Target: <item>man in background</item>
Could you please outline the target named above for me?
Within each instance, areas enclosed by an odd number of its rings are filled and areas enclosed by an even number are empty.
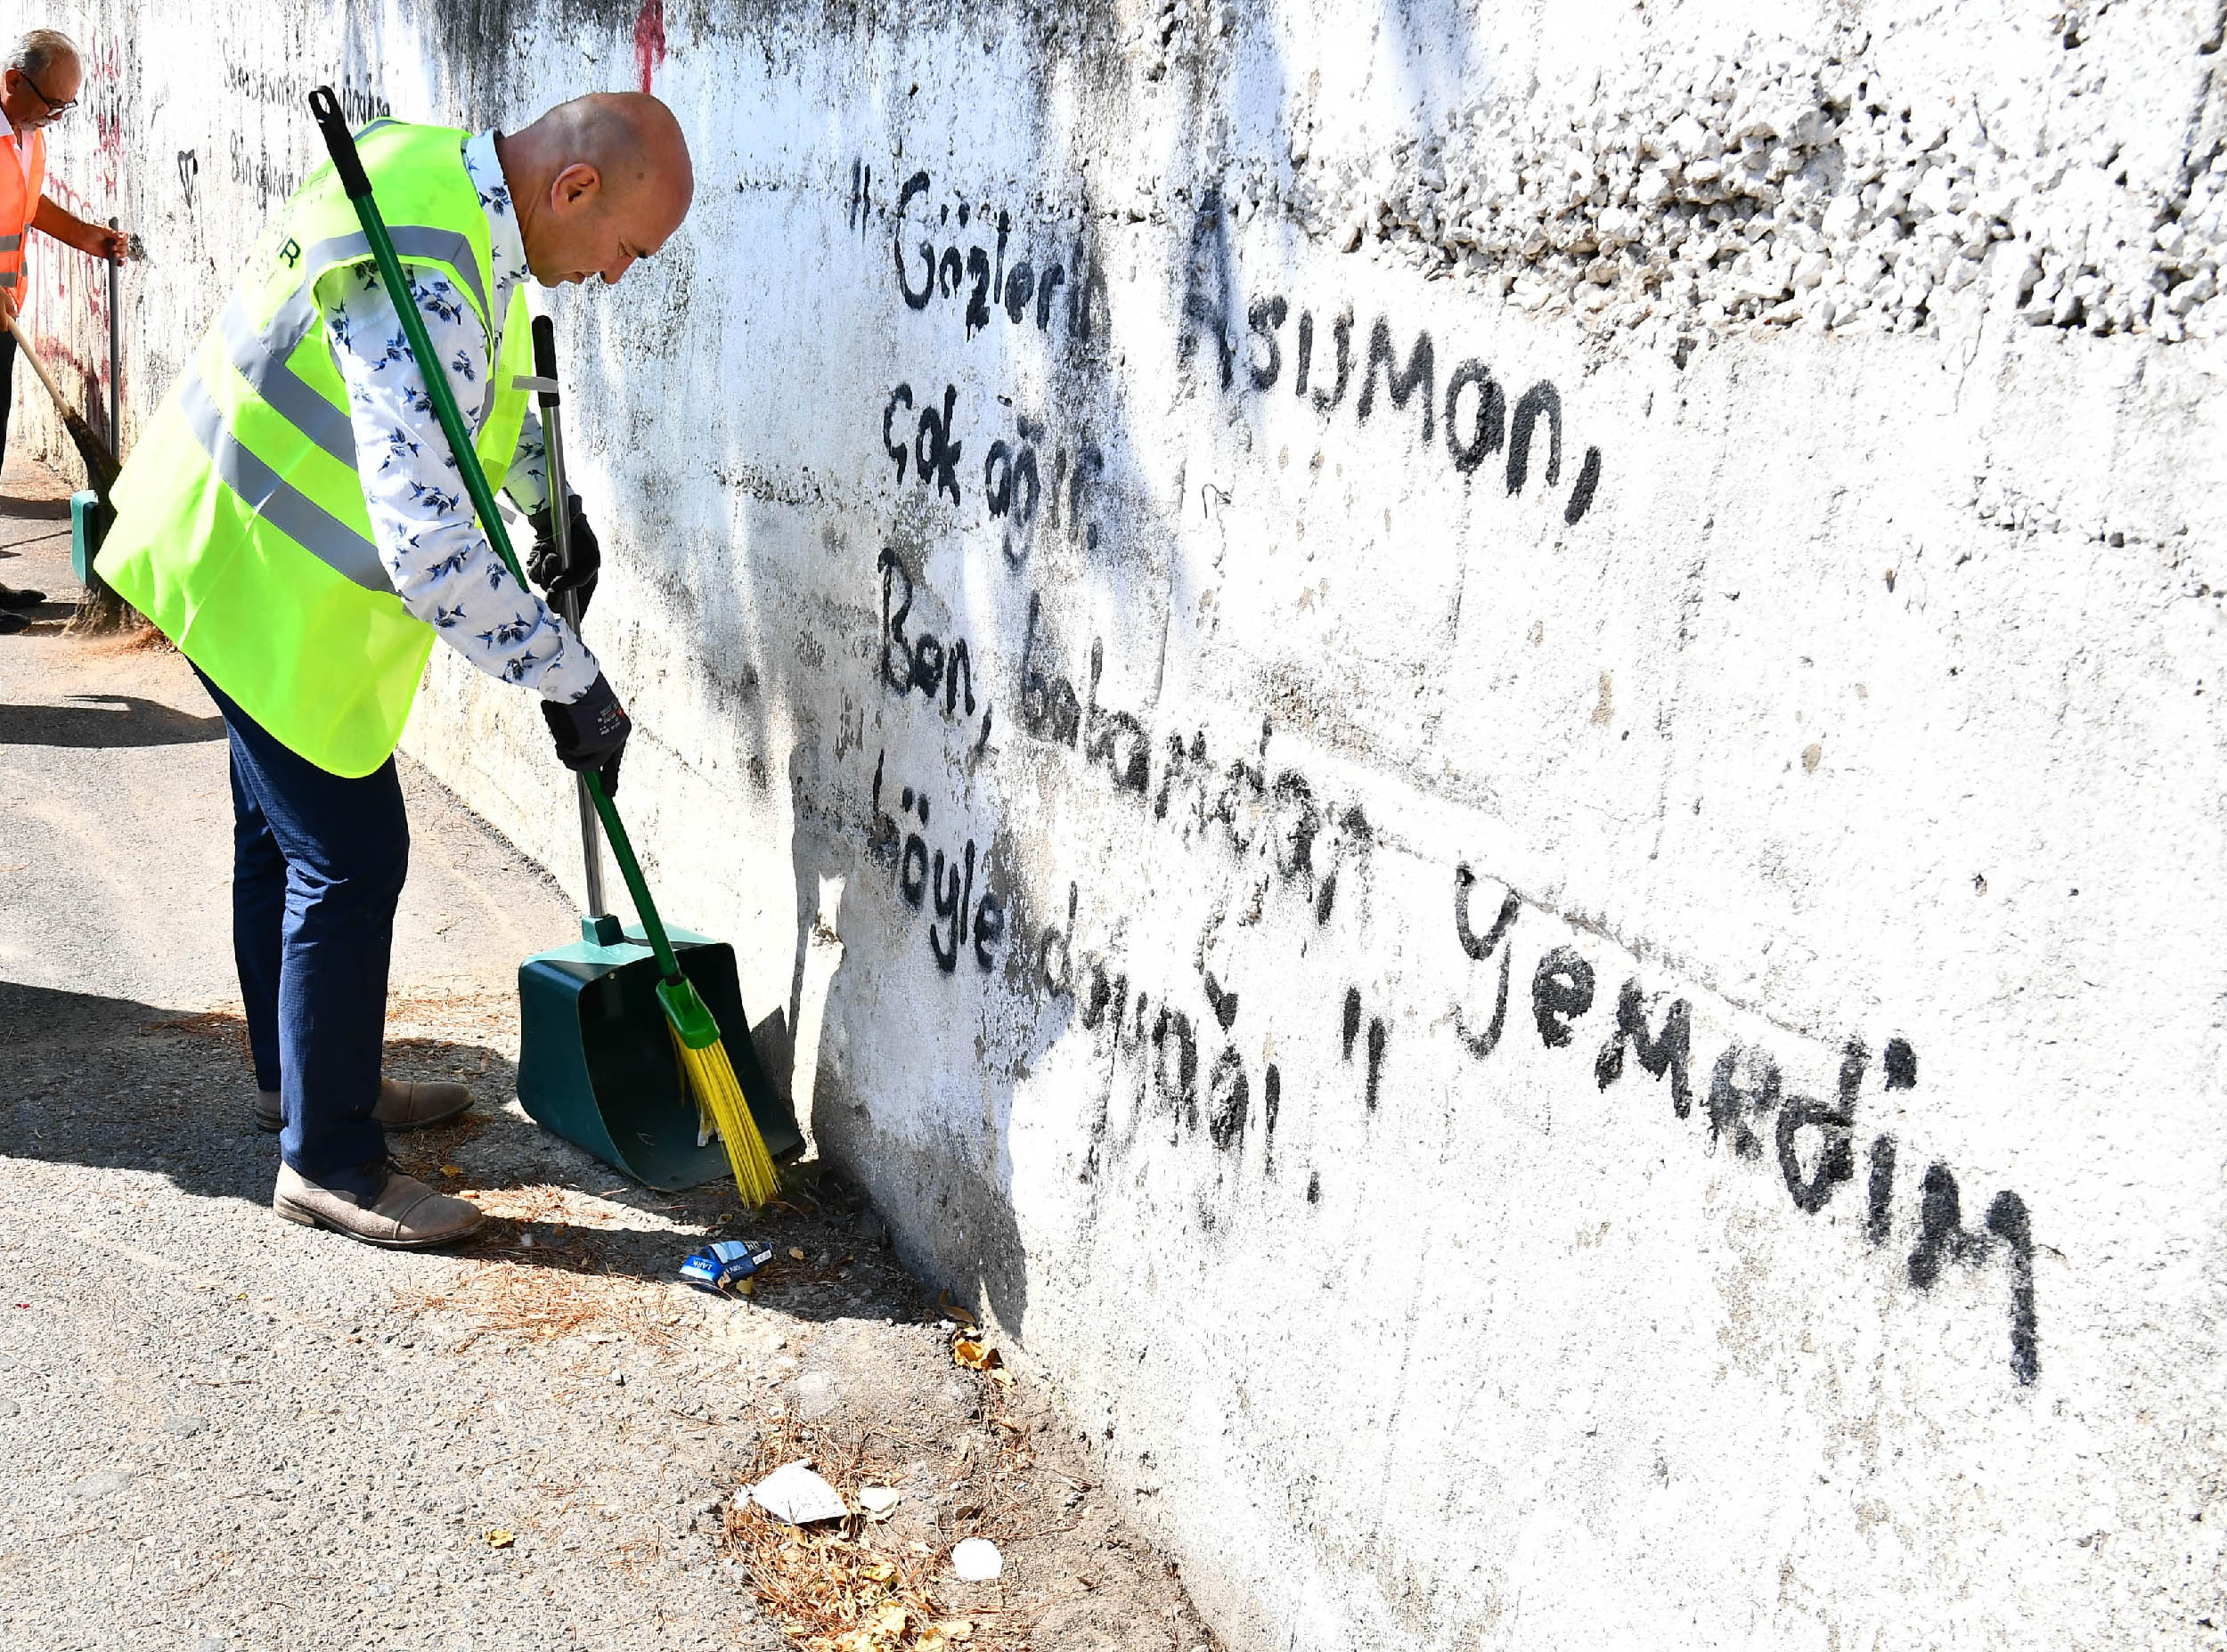
[[[123,232],[81,220],[44,193],[46,163],[45,128],[75,108],[84,73],[77,50],[68,37],[53,29],[34,29],[20,37],[0,76],[0,110],[8,120],[0,154],[0,316],[7,324],[0,338],[0,462],[4,464],[17,345],[14,326],[28,295],[25,256],[28,233],[34,229],[91,256],[105,260],[126,256],[128,239]],[[21,630],[26,623],[18,611],[45,600],[42,591],[13,590],[0,583],[0,631]]]

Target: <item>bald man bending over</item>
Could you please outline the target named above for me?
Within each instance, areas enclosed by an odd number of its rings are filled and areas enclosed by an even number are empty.
[[[328,166],[311,176],[266,231],[224,310],[143,437],[114,492],[118,514],[98,561],[101,574],[187,655],[228,725],[235,818],[234,943],[258,1086],[252,1122],[281,1135],[276,1214],[379,1245],[413,1249],[458,1241],[480,1225],[479,1211],[392,1169],[382,1133],[440,1123],[471,1104],[461,1085],[396,1083],[381,1076],[392,923],[407,867],[408,826],[392,754],[436,638],[491,675],[538,695],[561,761],[615,785],[630,720],[591,653],[545,601],[513,581],[480,530],[399,322],[397,301],[418,307],[489,476],[534,522],[533,580],[554,595],[570,589],[584,614],[600,557],[577,499],[551,500],[540,428],[516,379],[532,360],[523,282],[617,281],[677,231],[693,194],[689,154],[673,116],[656,98],[631,94],[578,98],[511,135],[373,120],[358,145],[412,287],[404,296],[385,290],[350,206]],[[560,574],[550,541],[556,509],[567,511],[573,565]]]

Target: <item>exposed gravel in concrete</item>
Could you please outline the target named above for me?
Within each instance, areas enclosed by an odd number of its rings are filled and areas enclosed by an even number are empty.
[[[0,1644],[14,1647],[782,1647],[789,1639],[756,1602],[727,1510],[736,1486],[784,1450],[873,1470],[904,1495],[887,1522],[852,1527],[990,1647],[1191,1648],[1209,1640],[1163,1566],[1113,1519],[1042,1397],[952,1364],[949,1330],[888,1254],[878,1219],[832,1181],[816,1181],[749,1229],[780,1249],[755,1300],[722,1303],[673,1282],[672,1268],[707,1228],[739,1229],[731,1194],[650,1195],[539,1129],[510,1101],[515,1028],[509,977],[522,952],[562,940],[573,919],[551,885],[414,768],[406,780],[417,849],[398,940],[390,1071],[469,1078],[482,1104],[461,1126],[394,1143],[409,1167],[445,1187],[472,1190],[497,1218],[463,1255],[386,1255],[269,1216],[275,1139],[254,1133],[228,949],[224,746],[197,688],[176,656],[65,639],[53,605],[33,631],[0,639],[0,889],[12,919],[0,957],[0,1024],[9,1057],[0,1114],[0,1448],[11,1469],[0,1511]],[[16,470],[0,489],[0,578],[70,594],[50,502],[54,486]],[[959,1585],[943,1558],[952,1542],[979,1534],[1006,1550],[1000,1584]]]

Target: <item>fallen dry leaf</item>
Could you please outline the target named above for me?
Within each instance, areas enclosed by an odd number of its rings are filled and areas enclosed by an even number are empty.
[[[953,1341],[952,1353],[955,1363],[967,1368],[977,1371],[995,1371],[1003,1363],[997,1349],[965,1337],[958,1337]]]
[[[512,1532],[497,1528],[491,1528],[485,1533],[485,1540],[492,1548],[503,1549],[511,1546],[515,1540]]]
[[[892,1636],[901,1635],[905,1629],[909,1615],[906,1607],[898,1602],[886,1602],[877,1608],[874,1615],[874,1627],[878,1632]]]
[[[792,1259],[801,1262],[806,1260],[806,1252],[799,1248],[790,1247],[787,1253]]]
[[[969,1328],[975,1327],[977,1323],[974,1315],[965,1308],[952,1302],[947,1290],[939,1297],[938,1310],[941,1314]]]

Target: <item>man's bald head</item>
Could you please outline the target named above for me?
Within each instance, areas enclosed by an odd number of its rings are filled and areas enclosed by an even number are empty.
[[[636,260],[657,251],[684,219],[693,195],[693,170],[686,142],[675,117],[661,101],[644,93],[592,94],[554,107],[521,132],[497,141],[532,273],[545,286],[598,275],[615,283]]]

